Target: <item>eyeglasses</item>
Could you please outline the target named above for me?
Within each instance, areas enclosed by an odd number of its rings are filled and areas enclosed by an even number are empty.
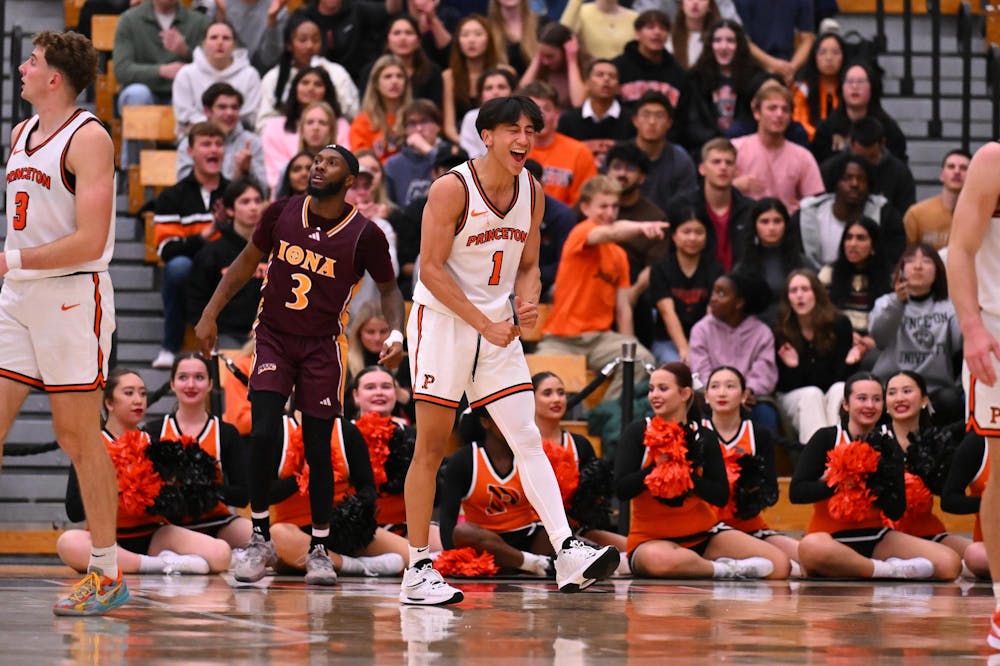
[[[844,84],[853,86],[856,85],[860,86],[861,85],[865,85],[869,84],[869,80],[866,78],[848,78],[844,80]]]

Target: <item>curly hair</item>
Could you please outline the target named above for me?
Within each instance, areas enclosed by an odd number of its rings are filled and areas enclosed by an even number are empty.
[[[64,75],[77,94],[90,87],[96,79],[98,63],[98,55],[90,40],[79,33],[71,31],[63,32],[44,31],[37,34],[32,41],[34,46],[44,49],[44,58],[49,67],[56,69]]]

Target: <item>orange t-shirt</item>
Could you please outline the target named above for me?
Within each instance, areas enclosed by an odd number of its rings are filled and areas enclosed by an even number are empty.
[[[384,164],[387,159],[401,150],[402,145],[399,139],[391,136],[387,137],[385,132],[374,127],[368,115],[363,111],[357,114],[350,126],[349,137],[351,150],[356,153],[362,150],[372,150],[380,161]],[[389,127],[393,127],[395,120],[395,114],[387,114],[386,121]]]
[[[615,243],[605,243],[587,246],[585,242],[590,231],[596,227],[596,222],[585,220],[574,227],[565,241],[555,281],[552,311],[543,330],[545,334],[561,336],[573,336],[588,332],[602,332],[610,330],[614,321],[617,289],[630,287],[628,258],[624,250]]]
[[[588,179],[597,174],[596,160],[592,152],[581,142],[559,133],[555,133],[553,142],[543,149],[536,144],[528,156],[543,166],[542,181],[545,193],[559,200],[569,206],[575,205],[578,199],[580,188]]]

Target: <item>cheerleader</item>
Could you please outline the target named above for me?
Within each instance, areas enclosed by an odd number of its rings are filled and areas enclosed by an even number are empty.
[[[813,514],[799,548],[800,562],[809,576],[848,578],[894,578],[952,580],[960,573],[960,560],[955,552],[943,545],[915,537],[885,526],[885,520],[897,520],[903,515],[906,505],[902,450],[888,431],[876,430],[883,413],[883,391],[880,381],[871,373],[856,373],[845,381],[843,408],[846,412],[846,428],[839,425],[822,428],[816,432],[804,448],[791,481],[789,496],[793,503],[814,503]]]
[[[663,365],[651,374],[649,388],[649,401],[654,413],[653,418],[634,422],[626,430],[616,455],[615,479],[618,498],[631,501],[631,522],[627,542],[631,569],[637,576],[660,578],[757,578],[784,579],[790,575],[789,558],[775,546],[728,527],[718,520],[718,508],[724,507],[729,499],[729,486],[718,437],[712,431],[687,420],[688,409],[693,396],[692,375],[688,366],[677,361]]]
[[[440,502],[440,535],[446,554],[452,549],[469,547],[492,555],[496,566],[543,577],[554,577],[554,552],[547,533],[537,513],[527,498],[513,452],[485,407],[480,407],[462,415],[460,429],[464,446],[447,458],[442,482],[439,486]],[[460,512],[464,514],[464,521],[458,522]]]
[[[352,391],[353,403],[358,407],[358,418],[354,422],[364,437],[375,476],[378,493],[377,503],[378,509],[377,517],[379,526],[402,537],[407,536],[403,485],[413,451],[416,430],[394,415],[400,394],[400,388],[394,376],[385,368],[374,365],[362,368],[354,378]],[[441,551],[439,528],[436,524],[431,524],[430,547],[432,552]]]
[[[709,376],[705,393],[706,401],[711,408],[711,416],[701,424],[715,433],[721,446],[730,486],[730,501],[720,512],[719,518],[728,526],[770,543],[782,551],[791,560],[792,576],[799,576],[798,553],[798,541],[770,529],[761,514],[764,509],[776,503],[778,498],[774,437],[768,429],[758,427],[743,414],[742,407],[746,392],[745,378],[738,370],[729,366],[720,366]]]
[[[941,496],[941,509],[949,513],[962,515],[976,514],[972,544],[967,547],[963,555],[964,566],[972,577],[989,580],[991,576],[982,534],[981,520],[979,515],[981,500],[990,471],[990,462],[985,437],[970,430],[965,436],[957,448],[945,481]]]
[[[894,524],[894,528],[911,535],[943,544],[954,550],[961,558],[972,543],[971,539],[948,533],[943,522],[933,511],[933,495],[941,493],[945,475],[951,465],[951,458],[958,442],[951,429],[932,427],[926,383],[920,374],[904,369],[890,378],[886,385],[886,406],[895,437],[906,456],[906,488],[907,508],[902,518]]]
[[[207,407],[212,384],[209,373],[209,361],[197,353],[190,352],[177,355],[170,372],[170,387],[177,399],[177,406],[174,411],[147,424],[147,430],[154,441],[181,440],[185,437],[194,439],[203,450],[216,461],[217,473],[222,482],[220,488],[221,500],[198,516],[188,516],[175,521],[188,528],[221,539],[233,547],[243,546],[250,539],[251,525],[249,520],[235,514],[229,507],[245,507],[248,501],[247,462],[240,436],[235,427],[210,414]]]
[[[128,494],[133,491],[121,484],[136,481],[131,469],[126,471],[119,466],[119,503],[117,521],[117,556],[120,569],[125,573],[207,574],[223,571],[229,567],[231,553],[229,545],[224,541],[174,525],[168,525],[164,518],[139,509],[135,502],[130,502]],[[146,387],[141,377],[134,371],[119,367],[110,372],[103,394],[103,403],[107,414],[102,435],[109,450],[122,445],[131,438],[135,438],[138,454],[143,455],[150,442],[148,434],[137,429],[145,417],[147,406]],[[64,532],[57,541],[57,552],[64,563],[81,573],[86,570],[91,550],[90,532],[86,530],[72,529]],[[75,473],[71,468],[67,491],[66,508],[69,519],[75,522],[85,519],[83,503]],[[113,455],[112,459],[120,464],[128,462],[125,458]]]
[[[376,488],[367,446],[360,432],[354,425],[339,418],[335,420],[331,435],[331,459],[334,483],[333,511],[329,533],[321,544],[312,545],[313,528],[309,494],[308,474],[300,428],[293,418],[285,416],[282,449],[277,480],[272,483],[270,499],[272,523],[270,529],[276,552],[278,571],[304,572],[306,584],[327,586],[336,584],[338,574],[368,576],[401,574],[408,552],[406,539],[376,526]]]
[[[565,417],[567,409],[566,390],[562,379],[552,372],[545,371],[536,374],[532,377],[535,405],[535,420],[542,437],[543,447],[553,463],[570,519],[575,523],[576,535],[601,546],[612,545],[624,554],[627,544],[626,537],[611,530],[609,501],[613,492],[610,466],[598,459],[590,442],[585,436],[571,433],[562,429],[561,422]],[[558,459],[568,455],[573,459],[577,471],[576,478],[571,480],[560,477]],[[591,486],[600,486],[602,479],[607,481],[606,491]],[[574,485],[576,490],[570,491],[567,485]],[[584,496],[578,496],[577,492],[582,492]]]

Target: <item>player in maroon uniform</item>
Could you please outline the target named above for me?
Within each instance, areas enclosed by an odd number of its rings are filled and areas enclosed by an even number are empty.
[[[402,357],[403,298],[396,285],[386,240],[379,228],[343,199],[359,172],[358,160],[350,151],[339,145],[328,145],[317,154],[311,166],[308,193],[279,201],[268,207],[247,246],[228,269],[194,329],[204,352],[209,352],[216,346],[218,313],[254,273],[258,264],[266,259],[268,266],[255,332],[254,361],[249,386],[252,415],[250,488],[253,535],[234,566],[234,578],[245,583],[259,580],[276,558],[269,531],[268,496],[271,480],[277,476],[282,439],[282,418],[287,398],[295,388],[295,407],[301,411],[305,455],[310,467],[310,495],[312,518],[312,541],[307,566],[307,580],[322,582],[333,569],[323,542],[329,534],[333,489],[330,442],[334,418],[341,415],[347,348],[346,330],[348,306],[356,284],[367,270],[380,290],[382,308],[392,329],[378,363],[395,367]]]

